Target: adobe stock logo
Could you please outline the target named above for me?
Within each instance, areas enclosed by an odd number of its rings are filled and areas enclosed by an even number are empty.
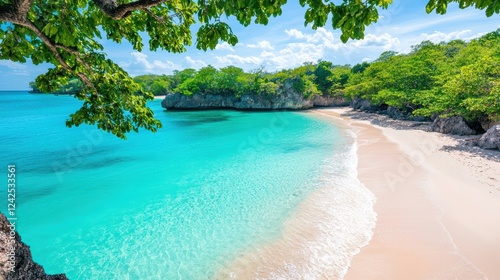
[[[90,130],[86,130],[82,133],[84,137],[73,147],[69,146],[65,147],[67,152],[65,156],[61,161],[55,162],[52,165],[53,170],[59,181],[59,182],[63,182],[63,176],[68,172],[77,167],[82,163],[82,159],[87,155],[91,154],[97,146],[101,144],[103,140],[103,132],[96,130],[88,131]]]
[[[254,135],[249,137],[238,146],[238,153],[247,153],[251,157],[255,156],[267,146],[273,143],[279,136],[282,131],[291,123],[289,115],[284,111],[279,111],[274,113],[272,117],[270,118],[267,126],[262,128]]]
[[[386,171],[384,174],[385,179],[391,191],[395,191],[395,186],[404,182],[415,172],[418,167],[422,167],[424,165],[426,157],[432,154],[433,149],[432,147],[434,146],[429,138],[422,138],[415,141],[416,149],[412,150],[409,154],[404,156],[400,156],[398,160],[399,163],[397,169],[393,171]]]

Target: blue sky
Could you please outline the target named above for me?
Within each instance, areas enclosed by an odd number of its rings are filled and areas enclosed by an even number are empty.
[[[455,5],[449,5],[447,15],[425,14],[425,0],[409,1],[401,1],[395,0],[389,9],[380,11],[381,17],[378,22],[367,28],[364,40],[350,41],[344,45],[340,40],[340,31],[331,29],[331,24],[316,30],[303,26],[305,9],[293,1],[285,5],[283,13],[280,17],[272,18],[267,26],[253,24],[247,27],[240,26],[234,19],[226,19],[239,39],[237,46],[231,46],[226,43],[219,44],[215,50],[205,52],[189,46],[188,51],[181,54],[175,54],[164,51],[150,52],[146,46],[142,53],[134,51],[129,43],[118,44],[108,41],[102,41],[107,55],[134,76],[150,73],[157,74],[171,74],[173,70],[188,68],[200,68],[207,65],[212,65],[218,68],[233,64],[246,70],[256,69],[262,66],[268,71],[272,71],[299,66],[305,62],[315,62],[320,59],[331,61],[335,64],[354,64],[375,59],[384,51],[391,50],[402,53],[408,52],[412,46],[429,39],[434,42],[448,41],[454,39],[469,40],[500,28],[500,14],[487,18],[483,11],[472,8],[461,10]],[[29,63],[21,64],[0,59],[0,90],[24,90],[29,88],[28,83],[52,66],[47,64],[35,66]]]

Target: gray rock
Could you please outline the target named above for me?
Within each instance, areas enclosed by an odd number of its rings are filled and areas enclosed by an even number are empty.
[[[478,143],[478,146],[484,149],[499,149],[500,151],[500,125],[496,125],[492,127],[479,139]]]
[[[358,109],[364,111],[368,111],[372,110],[372,107],[369,100],[358,98],[356,98],[352,100],[350,106],[354,109]]]
[[[435,119],[430,128],[432,132],[433,131],[442,133],[446,134],[463,135],[475,135],[477,131],[475,131],[468,126],[465,121],[461,116],[454,116],[452,117],[443,118],[439,117],[435,118]]]
[[[397,108],[389,106],[387,109],[387,115],[392,118],[398,120],[402,120],[406,119],[405,115]]]
[[[236,98],[231,96],[216,95],[212,95],[208,94],[206,95],[194,94],[190,96],[186,96],[181,94],[168,94],[162,101],[162,107],[169,109],[200,109],[223,108],[227,108],[234,107],[235,101],[236,103]]]
[[[487,118],[483,120],[481,120],[481,124],[482,128],[486,131],[495,126],[500,124],[500,117],[496,116],[497,117],[490,116],[490,118]]]
[[[407,120],[411,121],[420,122],[430,122],[431,120],[431,118],[422,116],[415,116],[411,115],[407,117]]]
[[[29,247],[21,241],[21,239],[17,232],[11,230],[11,225],[4,214],[0,213],[0,279],[13,280],[67,280],[68,278],[63,274],[51,275],[47,275],[44,271],[43,267],[33,261]],[[10,271],[9,262],[13,257],[15,264],[13,271]],[[11,255],[12,249],[14,253]]]
[[[345,98],[341,97],[334,97],[322,95],[315,95],[313,99],[314,106],[323,107],[345,106],[349,106],[349,102],[347,102]]]
[[[290,86],[285,85],[276,95],[256,94],[247,94],[240,97],[240,98],[232,96],[209,94],[195,94],[188,96],[176,93],[167,95],[162,102],[162,107],[169,109],[203,109],[226,108],[232,108],[244,110],[258,110],[281,109],[307,109],[314,106],[313,100],[304,98],[302,94],[297,92]]]

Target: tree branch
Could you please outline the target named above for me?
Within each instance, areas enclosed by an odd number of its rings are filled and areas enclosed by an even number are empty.
[[[6,4],[0,5],[0,21],[10,22],[19,24],[25,20],[27,16],[27,14],[31,7],[33,0],[17,0],[10,4]]]
[[[51,51],[54,55],[57,60],[60,64],[63,67],[67,70],[72,71],[71,67],[67,64],[58,52],[57,48],[63,48],[68,51],[68,50],[72,50],[64,46],[53,43],[35,24],[28,20],[25,20],[21,25],[26,27],[33,31]],[[87,86],[93,90],[94,94],[98,94],[97,90],[91,80],[87,76],[82,73],[75,72],[76,74]],[[81,61],[81,59],[76,55],[77,60]]]
[[[14,1],[13,4],[16,8],[18,15],[24,19],[26,19],[28,13],[31,7],[33,0],[16,0],[18,1]]]
[[[115,0],[93,0],[94,3],[106,14],[110,17],[114,19],[121,19],[131,15],[132,12],[138,10],[143,10],[161,4],[167,0],[139,0],[132,2],[124,4],[118,5]]]
[[[147,8],[143,9],[143,10],[157,21],[157,22],[162,23],[163,23],[165,19],[163,17],[159,17],[150,10]]]
[[[65,50],[65,51],[70,53],[74,55],[77,61],[84,66],[87,70],[87,71],[92,72],[91,68],[90,67],[87,63],[82,60],[80,56],[81,54],[79,51],[63,45],[57,44],[55,44],[55,47],[61,49]]]

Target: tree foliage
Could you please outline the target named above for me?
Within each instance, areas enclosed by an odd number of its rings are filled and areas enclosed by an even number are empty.
[[[47,73],[37,78],[36,85],[41,91],[54,92],[75,76],[82,84],[81,90],[74,95],[83,102],[82,108],[70,116],[67,125],[96,124],[99,128],[124,138],[127,132],[143,129],[154,131],[161,126],[145,103],[153,98],[151,91],[159,91],[170,86],[182,87],[183,81],[160,82],[150,88],[140,87],[127,73],[111,60],[107,59],[99,40],[105,38],[116,42],[129,41],[135,50],[141,51],[145,44],[140,34],[146,33],[150,39],[147,43],[150,50],[162,49],[171,52],[183,52],[192,41],[190,28],[198,21],[199,27],[196,37],[196,47],[203,50],[212,49],[222,40],[234,46],[238,41],[231,28],[223,19],[232,16],[245,27],[252,22],[259,24],[267,24],[269,18],[281,15],[286,0],[238,0],[234,1],[220,0],[94,0],[90,1],[78,0],[4,0],[0,5],[0,58],[20,62],[31,60],[35,65],[46,62],[55,65]],[[361,39],[364,35],[365,27],[378,20],[378,9],[388,7],[393,0],[374,0],[360,1],[356,0],[332,1],[300,0],[300,4],[306,7],[305,24],[311,24],[313,29],[324,26],[331,19],[333,29],[341,29],[341,39],[344,43],[349,39]],[[458,2],[463,9],[470,6],[485,10],[488,16],[499,12],[500,2],[491,0],[430,0],[427,6],[427,12],[445,13],[448,3]],[[304,80],[304,85],[314,93],[310,80]],[[328,84],[320,86],[320,90],[325,90]],[[264,86],[268,89],[273,86]]]
[[[427,41],[413,47],[411,53],[394,55],[383,59],[379,59],[361,71],[352,72],[345,91],[348,98],[365,98],[376,104],[392,106],[416,115],[429,116],[436,114],[445,116],[460,115],[470,122],[479,121],[500,116],[500,28],[468,43],[458,40],[437,44]]]

